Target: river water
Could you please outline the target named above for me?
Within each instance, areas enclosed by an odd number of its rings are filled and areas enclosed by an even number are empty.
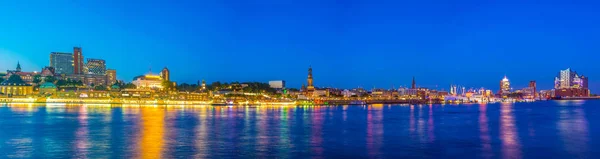
[[[227,106],[140,106],[37,104],[0,104],[0,158],[230,158],[600,158],[600,101],[542,101],[544,102],[506,104],[418,105],[320,106],[271,106],[267,107]]]

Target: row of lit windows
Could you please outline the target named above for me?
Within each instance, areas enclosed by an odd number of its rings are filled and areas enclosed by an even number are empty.
[[[9,87],[3,86],[5,87],[0,87],[1,88],[0,91],[1,92],[5,94],[25,95],[32,93],[32,87]]]

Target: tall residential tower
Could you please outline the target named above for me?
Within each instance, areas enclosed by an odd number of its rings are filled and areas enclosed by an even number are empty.
[[[510,84],[509,80],[505,75],[504,77],[500,82],[500,89],[499,94],[504,96],[510,93]]]

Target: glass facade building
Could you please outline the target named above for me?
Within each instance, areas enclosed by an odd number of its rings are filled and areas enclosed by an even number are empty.
[[[88,58],[87,61],[85,69],[87,74],[102,75],[106,75],[106,64],[105,60],[99,59],[94,59]]]
[[[50,66],[54,68],[56,74],[64,74],[69,75],[74,73],[73,62],[73,54],[69,53],[53,52],[50,55]]]

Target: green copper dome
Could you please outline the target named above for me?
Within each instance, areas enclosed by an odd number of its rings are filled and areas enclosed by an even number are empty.
[[[57,88],[56,85],[52,84],[54,83],[48,82],[43,83],[41,86],[40,84],[40,89],[55,89]]]
[[[113,84],[111,87],[111,89],[120,89],[119,85],[117,84]]]

